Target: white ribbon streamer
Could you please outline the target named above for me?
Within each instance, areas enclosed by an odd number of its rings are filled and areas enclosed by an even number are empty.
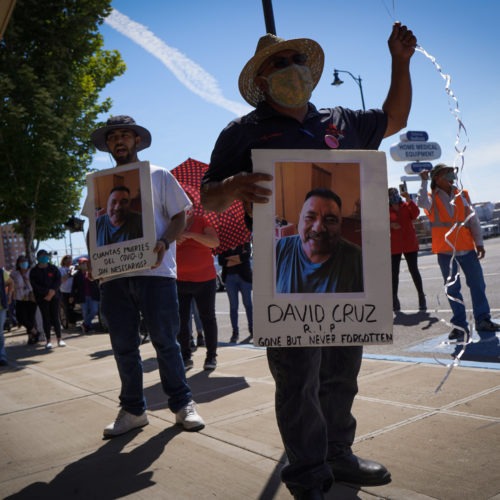
[[[457,183],[459,189],[451,201],[453,207],[456,203],[456,199],[462,195],[463,187],[461,179],[465,161],[464,155],[467,145],[462,143],[462,135],[464,135],[467,143],[468,139],[466,128],[463,123],[457,98],[451,87],[451,75],[444,73],[441,66],[437,61],[435,57],[430,54],[422,47],[417,45],[416,50],[429,59],[445,82],[445,91],[448,97],[449,109],[452,115],[458,124],[458,128],[455,140],[454,147],[456,154],[453,165],[457,172]],[[450,261],[449,273],[444,286],[444,290],[448,299],[460,303],[464,308],[465,306],[463,301],[449,295],[448,288],[455,284],[460,276],[458,263],[457,266],[457,272],[453,276],[453,264],[456,258],[456,249],[455,244],[459,233],[475,213],[472,207],[464,197],[462,197],[463,202],[470,208],[470,212],[466,217],[464,221],[456,221],[455,223],[445,235],[445,240],[452,250],[452,257]],[[440,344],[441,346],[454,345],[458,345],[462,346],[460,351],[454,358],[453,362],[445,364],[435,358],[438,363],[447,367],[447,372],[435,390],[435,394],[441,389],[451,373],[454,367],[458,366],[468,344],[472,343],[472,328],[470,334],[462,327],[452,324],[448,324],[453,329],[457,329],[463,332],[465,341],[463,342],[444,342]],[[450,237],[455,229],[457,229],[454,242],[450,241]]]

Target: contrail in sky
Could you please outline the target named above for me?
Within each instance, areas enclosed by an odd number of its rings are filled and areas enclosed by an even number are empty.
[[[107,24],[136,43],[162,62],[185,87],[205,100],[223,108],[241,117],[252,109],[241,103],[229,100],[224,97],[215,78],[175,48],[169,46],[155,35],[146,27],[132,20],[114,8],[111,13],[105,20]]]

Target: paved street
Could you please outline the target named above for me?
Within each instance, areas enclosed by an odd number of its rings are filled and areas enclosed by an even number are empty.
[[[401,265],[399,295],[402,311],[395,317],[394,328],[394,344],[390,346],[366,346],[364,355],[379,355],[389,360],[390,356],[413,357],[431,357],[435,356],[439,358],[443,355],[447,359],[453,350],[442,345],[442,341],[446,340],[450,329],[445,322],[451,318],[450,308],[444,292],[442,276],[435,255],[430,253],[419,256],[419,266],[427,299],[428,311],[424,313],[418,311],[418,303],[416,291],[403,258]],[[486,257],[481,261],[487,287],[486,291],[491,309],[492,318],[500,322],[500,238],[485,240]],[[468,312],[469,323],[473,325],[470,295],[464,279],[462,277],[462,291]],[[497,348],[491,350],[491,357],[488,361],[500,363],[500,353]],[[477,333],[472,339],[478,340]]]
[[[226,293],[218,293],[217,302],[220,339],[218,366],[214,372],[203,372],[204,348],[194,353],[194,369],[188,372],[188,379],[207,426],[201,433],[185,433],[174,425],[174,415],[167,409],[151,344],[142,345],[149,426],[113,440],[102,441],[102,428],[116,417],[119,382],[107,334],[82,335],[78,330],[65,332],[67,347],[48,352],[41,346],[26,346],[24,331],[13,330],[5,336],[10,366],[0,371],[0,498],[21,499],[112,499],[117,498],[150,499],[290,499],[289,493],[278,480],[285,458],[274,415],[274,385],[268,369],[265,350],[244,342],[236,346],[227,344],[231,333]],[[353,409],[359,423],[354,451],[362,456],[382,461],[391,470],[393,481],[384,487],[362,488],[335,482],[326,499],[457,500],[491,500],[500,498],[498,447],[500,440],[500,412],[498,402],[500,387],[500,364],[495,349],[487,361],[465,361],[449,372],[450,354],[441,345],[449,330],[441,320],[449,317],[448,305],[440,294],[441,280],[434,255],[424,255],[419,259],[430,309],[426,315],[415,311],[416,295],[403,262],[400,287],[403,312],[395,319],[395,343],[391,346],[367,346],[359,380],[360,390]],[[498,264],[500,257],[500,239],[486,241],[487,256],[484,265],[493,317],[500,318]],[[246,323],[242,310],[240,317],[241,338],[245,337]]]
[[[449,360],[449,354],[455,349],[442,345],[450,330],[446,323],[451,317],[449,305],[444,292],[443,281],[436,256],[430,252],[419,255],[419,266],[427,299],[428,311],[424,313],[419,311],[416,291],[403,257],[401,264],[399,294],[402,311],[394,318],[394,345],[365,346],[365,356],[379,356],[385,359],[392,359],[396,357],[412,358],[443,357]],[[500,238],[485,240],[486,257],[481,261],[487,286],[487,294],[491,309],[492,318],[500,322]],[[217,297],[217,309],[219,329],[219,339],[223,342],[228,342],[231,335],[231,328],[229,320],[229,306],[226,294],[218,292]],[[462,291],[467,308],[469,320],[473,325],[470,295],[464,279],[462,279]],[[245,314],[241,303],[239,314],[241,334],[239,339],[244,339],[247,334]],[[489,361],[500,364],[500,353],[494,350],[491,354]],[[479,340],[476,333],[473,340]]]

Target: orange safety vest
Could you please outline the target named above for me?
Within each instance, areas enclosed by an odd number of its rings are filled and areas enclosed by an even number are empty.
[[[443,202],[434,190],[431,195],[432,203],[430,211],[425,210],[430,220],[432,232],[432,253],[452,253],[454,248],[457,251],[466,251],[475,249],[475,244],[470,229],[461,224],[470,212],[470,200],[467,191],[463,190],[461,195],[455,198],[454,213],[450,216]],[[446,241],[445,236],[456,223],[456,226],[453,230],[447,237],[452,246]],[[463,196],[467,203],[467,207],[464,201]],[[458,191],[459,190],[455,190],[455,195]]]

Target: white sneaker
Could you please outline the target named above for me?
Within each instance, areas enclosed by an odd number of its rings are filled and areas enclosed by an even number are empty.
[[[176,416],[176,424],[179,424],[183,426],[185,430],[194,432],[195,431],[199,431],[205,427],[205,423],[201,416],[197,413],[196,405],[194,401],[190,401],[188,404],[175,414]]]
[[[53,348],[52,343],[48,342],[45,347],[47,349],[51,349]]]
[[[130,431],[131,430],[148,425],[148,418],[146,412],[142,413],[143,414],[137,416],[130,413],[122,409],[121,408],[115,421],[104,428],[103,435],[105,437],[112,437],[120,435]]]
[[[67,345],[64,340],[60,339],[59,341],[58,339],[58,346],[61,347],[65,347]]]

